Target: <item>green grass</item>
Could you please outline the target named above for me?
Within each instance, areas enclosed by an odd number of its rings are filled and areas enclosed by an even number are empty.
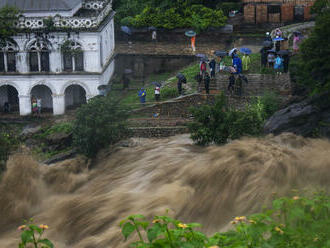
[[[195,77],[199,72],[199,67],[197,63],[192,64],[178,71],[170,73],[154,74],[150,75],[145,81],[144,89],[146,90],[146,103],[144,106],[155,103],[154,88],[156,87],[151,83],[155,81],[164,83],[161,89],[161,102],[178,96],[177,87],[177,81],[176,74],[179,72],[183,73],[187,79],[187,85],[189,89],[186,93],[191,93],[196,90],[197,84]],[[112,89],[115,89],[109,93],[111,97],[121,98],[121,102],[125,107],[132,108],[137,108],[141,106],[138,95],[138,89],[143,88],[142,82],[132,81],[130,83],[130,88],[136,88],[136,90],[118,91],[122,89],[122,84],[118,83],[113,84]]]

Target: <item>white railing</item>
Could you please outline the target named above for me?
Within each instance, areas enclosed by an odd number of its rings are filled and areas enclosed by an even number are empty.
[[[94,9],[96,10],[104,8],[97,17],[63,17],[58,15],[52,18],[54,25],[54,27],[59,28],[83,29],[86,28],[86,29],[98,27],[104,19],[112,10],[112,1],[107,2],[105,1],[87,1],[83,3],[83,8],[90,9]],[[38,29],[47,28],[46,21],[44,20],[48,18],[34,17],[27,17],[21,16],[15,24],[16,27],[20,29]]]

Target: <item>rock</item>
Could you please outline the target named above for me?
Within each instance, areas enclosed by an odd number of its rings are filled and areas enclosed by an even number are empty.
[[[22,137],[30,137],[34,135],[35,134],[40,131],[41,127],[40,125],[36,126],[32,125],[28,125],[24,127],[20,135]]]
[[[43,163],[48,165],[62,161],[64,161],[64,160],[72,158],[77,154],[75,150],[70,150],[70,151],[58,154],[47,160],[43,162]]]
[[[266,123],[264,127],[265,134],[272,133],[276,135],[285,132],[290,132],[307,137],[312,136],[318,135],[326,137],[330,137],[330,97],[329,93],[324,93],[324,94],[312,97],[301,102],[292,104],[285,108],[276,112]]]
[[[68,133],[58,132],[60,133],[55,133],[51,134],[46,137],[47,144],[55,150],[61,150],[71,146],[72,142],[72,133]]]

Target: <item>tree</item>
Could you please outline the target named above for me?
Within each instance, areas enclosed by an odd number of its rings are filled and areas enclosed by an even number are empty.
[[[108,97],[93,97],[89,102],[78,109],[76,116],[76,120],[73,127],[73,143],[77,150],[79,152],[91,158],[95,157],[98,151],[103,148],[118,141],[127,134],[126,122],[127,116],[127,111],[121,107],[118,101]]]
[[[18,22],[18,16],[20,12],[16,7],[13,7],[7,5],[0,9],[0,39],[3,41],[8,39],[17,33],[17,31],[14,25],[17,20]]]
[[[317,16],[315,27],[311,33],[308,39],[303,42],[300,47],[300,55],[299,55],[296,67],[296,71],[294,75],[297,81],[308,88],[312,93],[317,93],[330,90],[330,28],[329,30],[330,22],[330,11],[327,7]]]

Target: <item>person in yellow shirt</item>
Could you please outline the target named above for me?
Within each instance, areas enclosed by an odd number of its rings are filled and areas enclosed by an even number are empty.
[[[251,60],[249,56],[250,55],[244,54],[243,59],[242,57],[243,71],[247,71],[249,70],[249,66],[251,62]]]

